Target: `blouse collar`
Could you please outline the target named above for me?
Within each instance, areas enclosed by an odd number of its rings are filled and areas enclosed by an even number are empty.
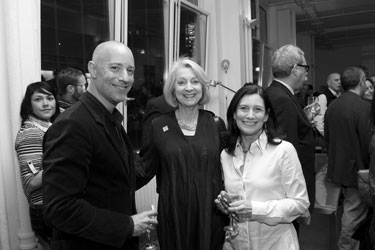
[[[261,152],[263,152],[266,148],[268,142],[267,140],[267,136],[265,132],[263,131],[260,135],[251,145],[249,149],[250,152],[252,153],[256,152],[254,150],[258,149]],[[241,139],[239,138],[237,139],[236,148],[236,156],[238,151],[244,152],[243,151],[241,144],[240,145]]]
[[[266,149],[266,147],[268,142],[266,133],[263,131],[260,135],[257,140],[252,143],[249,149],[249,152],[244,153],[240,143],[241,139],[239,137],[237,140],[235,151],[235,155],[233,158],[233,162],[234,166],[238,173],[240,173],[240,168],[245,164],[244,162],[244,158],[245,160],[244,154],[256,154],[258,151],[261,155]]]

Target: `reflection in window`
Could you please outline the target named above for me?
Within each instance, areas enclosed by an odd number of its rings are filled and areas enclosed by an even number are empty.
[[[203,13],[196,9],[194,9],[185,5],[182,5],[180,15],[180,37],[179,56],[183,56],[190,57],[194,60],[204,68],[205,68],[205,54],[206,50],[207,30],[207,15]]]
[[[252,57],[253,63],[253,83],[257,83],[257,84],[261,83],[261,72],[262,66],[261,57],[262,55],[261,44],[257,39],[253,39],[253,53]]]
[[[146,104],[149,99],[154,98],[162,94],[163,82],[163,76],[165,68],[165,40],[163,6],[163,0],[129,0],[128,7],[129,5],[128,18],[129,23],[128,28],[128,45],[133,52],[136,66],[135,79],[134,85],[129,93],[129,97],[133,97],[135,101],[128,101],[127,106],[128,117],[127,122],[127,131],[135,150],[139,150],[142,131],[142,121]]]

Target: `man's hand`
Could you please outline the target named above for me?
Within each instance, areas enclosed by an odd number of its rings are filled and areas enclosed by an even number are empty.
[[[154,229],[154,226],[158,224],[158,222],[156,218],[157,214],[157,212],[153,210],[148,210],[150,211],[147,211],[137,214],[131,216],[133,220],[134,226],[133,236],[138,236],[142,234],[148,229]]]
[[[308,209],[305,213],[296,219],[299,224],[310,225],[311,218],[309,210]]]

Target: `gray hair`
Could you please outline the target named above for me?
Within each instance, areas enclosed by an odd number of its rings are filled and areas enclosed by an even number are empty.
[[[304,56],[304,52],[298,47],[294,45],[288,44],[287,44],[278,49],[273,53],[272,60],[272,68],[273,76],[276,78],[283,78],[288,77],[291,73],[293,67],[297,64],[302,64],[303,62]]]

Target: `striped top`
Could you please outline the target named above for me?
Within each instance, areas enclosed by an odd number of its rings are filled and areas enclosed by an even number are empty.
[[[39,171],[42,170],[43,139],[44,135],[51,123],[41,120],[31,115],[24,123],[21,127],[17,134],[15,142],[15,149],[17,156],[20,168],[20,172],[23,189],[26,196],[31,207],[38,207],[42,205],[42,188],[40,187],[34,191],[30,192],[30,182]]]

